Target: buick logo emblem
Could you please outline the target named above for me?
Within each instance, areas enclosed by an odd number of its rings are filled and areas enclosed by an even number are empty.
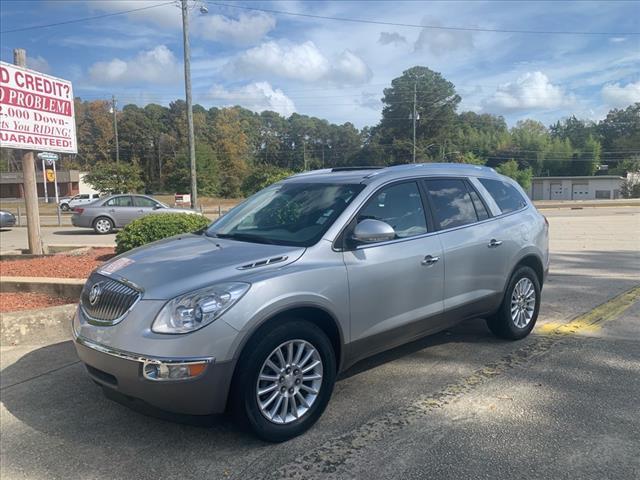
[[[89,293],[89,302],[92,306],[96,304],[98,301],[102,292],[102,287],[101,283],[98,283],[94,284]]]

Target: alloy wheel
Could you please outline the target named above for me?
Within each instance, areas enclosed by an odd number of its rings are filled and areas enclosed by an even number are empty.
[[[524,277],[517,282],[513,290],[511,298],[511,307],[510,311],[512,321],[517,328],[525,328],[531,321],[534,314],[536,303],[536,295],[535,288],[532,282],[529,278]]]
[[[309,342],[299,339],[295,339],[283,343],[271,352],[261,367],[256,386],[256,399],[262,415],[272,422],[278,424],[288,424],[301,418],[308,412],[317,399],[322,384],[323,372],[323,364],[318,350]]]

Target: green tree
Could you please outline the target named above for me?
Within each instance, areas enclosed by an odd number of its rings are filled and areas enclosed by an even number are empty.
[[[246,178],[242,187],[242,191],[245,196],[249,196],[256,192],[265,188],[272,184],[290,176],[295,172],[271,165],[257,165]]]
[[[525,190],[529,190],[531,186],[531,182],[533,175],[531,167],[520,169],[517,162],[514,160],[510,160],[497,166],[496,170],[501,174],[509,177],[517,181]]]
[[[456,93],[454,85],[446,79],[439,73],[422,66],[415,66],[403,72],[401,76],[392,80],[390,88],[384,89],[382,120],[376,128],[380,131],[380,142],[394,146],[395,162],[400,163],[411,161],[413,145],[413,132],[412,128],[414,88],[416,93],[416,108],[418,120],[416,126],[416,147],[423,156],[428,145],[432,143],[442,143],[449,133],[452,126],[456,119],[456,109],[461,100],[460,96]]]
[[[220,111],[215,120],[214,127],[216,134],[215,145],[219,163],[219,193],[226,198],[240,197],[242,193],[241,187],[248,172],[248,162],[250,155],[250,147],[247,136],[242,128],[238,108],[225,108]]]
[[[144,186],[141,176],[140,167],[135,163],[131,164],[122,162],[118,163],[106,162],[102,162],[95,165],[85,179],[92,187],[100,192],[107,194],[130,193],[136,192]]]

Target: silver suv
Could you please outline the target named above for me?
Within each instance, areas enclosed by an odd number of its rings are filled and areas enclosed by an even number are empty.
[[[335,168],[296,175],[256,193],[203,231],[177,236],[128,252],[97,269],[86,282],[73,324],[76,349],[92,378],[106,389],[138,399],[164,410],[201,415],[231,410],[265,440],[282,441],[308,430],[321,415],[330,398],[337,374],[365,357],[439,331],[468,318],[486,318],[490,331],[505,339],[522,339],[534,328],[540,304],[541,290],[548,268],[548,225],[517,184],[489,168],[455,164],[429,164],[374,168]]]

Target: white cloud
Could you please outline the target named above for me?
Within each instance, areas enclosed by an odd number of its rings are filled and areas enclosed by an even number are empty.
[[[381,32],[378,41],[379,44],[384,45],[394,44],[395,45],[408,43],[405,37],[396,32]]]
[[[274,17],[265,13],[260,12],[248,14],[240,14],[237,20],[221,15],[209,15],[198,17],[194,25],[194,33],[203,38],[223,43],[232,43],[238,45],[250,45],[256,43],[272,30],[276,27],[276,21]]]
[[[466,31],[454,31],[429,28],[423,28],[420,33],[414,45],[415,52],[428,50],[433,54],[438,56],[450,54],[452,51],[461,50],[470,50],[474,48],[473,36],[472,32]],[[440,22],[425,16],[422,21],[423,25],[441,26]]]
[[[609,42],[614,43],[622,43],[626,41],[628,39],[625,37],[610,37],[609,40]]]
[[[31,57],[27,56],[27,67],[36,71],[44,73],[50,73],[50,67],[46,59],[40,56]]]
[[[483,105],[489,109],[496,109],[502,111],[508,111],[538,109],[554,109],[574,103],[575,99],[572,94],[568,94],[560,87],[552,84],[547,76],[541,72],[537,71],[535,72],[528,72],[521,76],[514,82],[510,82],[500,85],[492,96],[484,100]]]
[[[220,85],[214,85],[209,92],[209,97],[225,106],[240,105],[253,111],[260,112],[266,110],[275,111],[285,116],[288,116],[295,112],[295,104],[290,98],[286,96],[282,90],[273,88],[268,82],[255,82],[236,89],[227,89]]]
[[[126,84],[140,83],[153,84],[169,84],[175,82],[180,76],[181,66],[172,52],[164,45],[160,45],[152,49],[140,52],[136,57],[127,61],[115,58],[107,62],[98,62],[89,67],[89,74],[92,81],[103,84],[111,84],[115,83]]]
[[[371,76],[371,71],[362,59],[350,51],[345,50],[332,61],[323,54],[311,40],[300,44],[282,43],[270,41],[250,49],[242,53],[231,62],[231,69],[234,73],[247,76],[260,75],[271,75],[289,79],[311,82],[324,81],[347,84],[362,83],[368,81]]]
[[[640,81],[628,84],[623,86],[618,83],[608,84],[602,87],[602,97],[607,104],[612,107],[625,107],[636,102],[640,102]]]

